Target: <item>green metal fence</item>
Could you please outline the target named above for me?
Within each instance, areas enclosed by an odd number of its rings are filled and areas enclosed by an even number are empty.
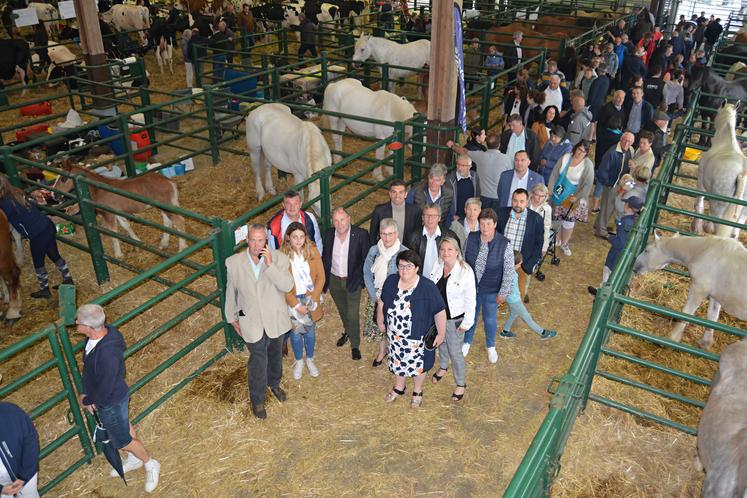
[[[683,182],[693,182],[694,177],[683,171],[682,165],[689,163],[683,159],[686,147],[698,149],[693,136],[712,133],[692,126],[696,113],[700,111],[699,95],[694,95],[688,113],[676,130],[670,151],[666,155],[656,179],[652,181],[645,206],[629,238],[626,246],[608,282],[598,290],[586,333],[570,368],[564,376],[553,380],[548,390],[553,394],[547,414],[504,495],[508,497],[533,497],[548,496],[554,479],[560,468],[560,459],[576,418],[589,399],[662,425],[694,435],[698,429],[671,416],[665,417],[650,412],[643,408],[594,391],[594,379],[601,378],[641,393],[647,393],[667,402],[677,403],[696,414],[704,407],[705,396],[696,398],[688,394],[640,380],[639,376],[630,374],[629,366],[641,367],[666,377],[680,379],[689,385],[708,387],[711,381],[699,374],[680,370],[651,359],[642,357],[616,344],[612,337],[626,337],[662,348],[662,354],[682,353],[709,362],[718,362],[718,355],[691,345],[675,342],[668,338],[621,323],[621,317],[635,309],[667,318],[683,321],[739,337],[747,335],[746,331],[697,317],[628,295],[628,287],[635,258],[646,247],[653,228],[690,235],[686,227],[691,219],[698,218],[743,228],[747,227],[706,215],[673,204],[673,196],[702,197],[709,199],[726,200],[745,207],[747,203],[699,191]],[[675,268],[667,268],[672,274],[687,278],[687,273]],[[609,361],[617,362],[616,371],[608,370]],[[664,214],[675,214],[677,218],[669,216],[665,221]]]

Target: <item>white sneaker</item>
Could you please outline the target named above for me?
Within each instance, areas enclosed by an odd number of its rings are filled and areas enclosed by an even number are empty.
[[[301,379],[304,365],[302,360],[298,360],[294,363],[293,372],[293,377],[296,381],[297,380]]]
[[[572,254],[570,247],[566,244],[562,244],[560,247],[565,256],[570,257]]]
[[[307,358],[306,360],[306,364],[308,368],[310,376],[314,377],[318,377],[319,375],[319,371],[315,364],[313,360],[313,358]]]
[[[471,345],[472,344],[468,343],[464,342],[462,346],[462,352],[464,357],[466,357],[468,355]]]
[[[151,459],[146,466],[146,471],[145,488],[146,492],[150,493],[154,491],[159,483],[160,467],[159,462],[154,459]]]
[[[494,346],[489,348],[487,348],[489,361],[493,364],[497,363],[498,359],[498,354]]]
[[[123,469],[124,473],[141,468],[143,465],[143,461],[139,459],[132,454],[127,452],[127,459],[123,463]],[[112,469],[110,472],[110,477],[120,477],[116,470]]]

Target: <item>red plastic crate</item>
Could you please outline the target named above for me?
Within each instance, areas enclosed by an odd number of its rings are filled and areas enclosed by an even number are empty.
[[[143,129],[130,134],[130,138],[133,150],[136,150],[150,145],[151,143],[148,131]],[[134,154],[134,160],[141,162],[146,162],[153,154],[153,150],[149,148],[149,150]]]
[[[16,131],[16,140],[19,142],[24,142],[29,140],[29,136],[36,134],[42,133],[46,132],[49,127],[48,123],[42,123],[21,129]]]
[[[37,116],[48,115],[52,113],[52,107],[50,101],[46,101],[40,103],[28,105],[20,108],[20,116]]]

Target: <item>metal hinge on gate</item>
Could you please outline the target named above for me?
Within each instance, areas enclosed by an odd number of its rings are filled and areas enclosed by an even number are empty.
[[[567,374],[562,377],[554,377],[548,385],[547,391],[554,396],[550,401],[550,407],[556,409],[562,409],[566,407],[570,399],[582,399],[584,392],[584,384],[568,373]]]

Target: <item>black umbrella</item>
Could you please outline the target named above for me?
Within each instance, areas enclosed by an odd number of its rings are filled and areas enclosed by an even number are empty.
[[[117,472],[127,486],[127,483],[125,478],[122,460],[119,451],[110,441],[107,430],[103,425],[95,409],[93,412],[97,423],[94,434],[94,441],[100,443],[102,447],[102,451],[107,460],[110,464]]]

